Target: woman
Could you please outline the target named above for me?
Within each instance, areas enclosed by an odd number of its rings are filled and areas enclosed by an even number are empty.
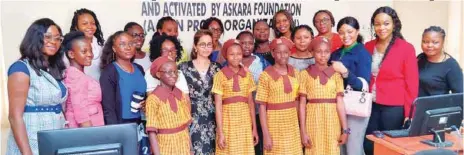
[[[215,17],[211,17],[207,19],[206,19],[200,28],[203,29],[207,29],[211,31],[213,35],[213,51],[210,57],[210,60],[216,62],[220,64],[222,64],[226,61],[224,57],[222,55],[220,50],[222,49],[222,45],[220,41],[219,40],[221,36],[224,32],[224,28],[223,24],[221,20]]]
[[[44,130],[53,130],[63,128],[65,123],[61,104],[65,102],[67,97],[67,90],[65,86],[62,82],[65,66],[63,60],[63,53],[59,52],[63,38],[60,27],[53,21],[47,18],[44,18],[34,21],[27,31],[20,45],[21,58],[9,67],[8,74],[8,78],[9,120],[11,128],[9,134],[7,143],[6,154],[11,155],[39,155],[38,149],[37,132]]]
[[[309,26],[305,25],[298,25],[300,26],[296,27],[292,33],[292,39],[295,44],[295,46],[296,52],[292,53],[288,61],[290,65],[291,65],[300,71],[305,69],[309,66],[315,63],[315,60],[309,49],[309,46],[311,42],[314,37],[313,31]]]
[[[371,64],[372,60],[371,56],[363,44],[363,39],[360,33],[360,26],[357,20],[353,17],[345,17],[338,22],[337,26],[337,30],[341,40],[342,40],[343,46],[331,54],[330,60],[335,71],[341,74],[344,82],[344,89],[349,84],[354,91],[362,91],[363,85],[359,78],[363,78],[369,84],[371,73]],[[362,144],[364,140],[364,136],[369,118],[357,117],[359,116],[346,115],[348,126],[351,130],[351,134],[348,138],[347,144],[342,147],[341,153],[348,155],[356,155],[363,154],[363,149]]]
[[[174,37],[169,36],[165,35],[160,35],[160,36],[153,38],[150,42],[150,50],[149,57],[152,61],[156,59],[161,56],[166,56],[170,59],[174,61],[179,57],[177,54],[182,49],[180,45],[180,42]],[[176,87],[180,89],[184,94],[188,94],[189,91],[185,77],[183,73],[179,71],[178,74],[178,78],[176,82]],[[145,79],[147,83],[147,92],[150,92],[154,90],[160,83],[161,82],[150,74],[146,74]],[[147,73],[150,70],[146,70]]]
[[[139,65],[131,62],[135,54],[135,49],[136,44],[133,40],[132,36],[122,31],[118,31],[108,38],[103,51],[101,68],[103,68],[102,75],[100,78],[100,82],[103,94],[103,98],[102,102],[104,113],[105,124],[139,123],[140,123],[140,107],[131,103],[132,102],[138,103],[136,99],[142,96],[145,97],[146,85],[143,68]]]
[[[100,82],[102,91],[102,104],[104,115],[105,124],[109,125],[113,124],[134,123],[138,124],[139,138],[137,139],[141,140],[145,130],[141,120],[141,113],[140,109],[145,98],[145,93],[147,85],[144,76],[143,67],[131,61],[135,55],[135,49],[136,43],[131,35],[123,31],[118,31],[111,35],[105,44],[102,55],[101,66],[103,70],[100,78]],[[144,145],[139,145],[141,152],[149,146]]]
[[[294,28],[295,28],[295,24],[294,24],[292,15],[286,10],[280,10],[274,14],[272,21],[272,27],[274,31],[275,37],[278,38],[284,37],[287,39],[291,39],[291,34]]]
[[[169,16],[166,16],[159,19],[156,26],[157,30],[157,32],[153,35],[152,40],[157,36],[164,35],[162,34],[176,38],[179,42],[180,50],[177,51],[177,56],[175,60],[177,64],[188,61],[189,59],[187,52],[184,50],[180,43],[180,41],[178,38],[178,26],[177,22],[173,18]]]
[[[255,154],[254,146],[258,143],[259,139],[256,126],[254,97],[251,94],[257,89],[251,73],[245,70],[245,69],[242,65],[243,50],[238,40],[230,39],[224,43],[222,55],[227,59],[227,65],[222,68],[214,77],[212,91],[214,94],[214,99],[216,111],[217,136],[216,151],[217,155],[223,154],[225,155],[232,154],[251,155]]]
[[[270,40],[269,42],[270,28],[268,24],[265,20],[261,19],[261,20],[256,21],[253,26],[253,34],[255,39],[254,50],[255,50],[254,53],[255,54],[264,58],[272,65],[274,64],[274,60],[271,54],[269,46]]]
[[[72,31],[64,36],[63,46],[63,50],[66,54],[67,58],[69,59],[70,65],[65,72],[66,77],[64,80],[69,93],[66,103],[65,117],[68,122],[68,127],[71,128],[98,126],[104,125],[102,105],[101,106],[102,94],[100,84],[91,77],[84,73],[84,66],[91,66],[93,55],[92,48],[89,42],[85,40],[85,33],[78,31]]]
[[[87,40],[91,43],[94,56],[92,61],[92,65],[84,68],[85,73],[93,78],[98,81],[101,73],[101,66],[100,68],[102,52],[102,47],[105,41],[103,37],[103,33],[101,29],[100,23],[96,16],[94,12],[85,8],[81,8],[83,9],[76,10],[72,19],[71,28],[70,26],[70,31],[79,31],[84,32]]]
[[[316,154],[327,155],[340,155],[340,147],[338,146],[345,144],[349,134],[350,134],[350,130],[347,126],[345,108],[343,100],[343,84],[342,77],[328,64],[330,56],[330,44],[329,40],[323,37],[318,37],[311,43],[310,47],[315,59],[316,63],[310,66],[306,69],[300,72],[299,79],[300,84],[299,95],[299,115],[302,143],[305,147],[305,155],[312,155]]]
[[[190,133],[194,150],[194,154],[214,154],[215,150],[216,126],[215,119],[215,109],[213,101],[213,97],[211,91],[213,84],[213,76],[220,70],[220,66],[218,63],[210,61],[209,57],[213,49],[213,34],[207,30],[198,30],[194,36],[194,41],[193,50],[191,54],[192,60],[181,64],[179,68],[185,75],[188,84],[189,94],[192,106],[192,124],[190,127]]]
[[[422,42],[421,47],[423,51],[418,57],[419,79],[419,96],[428,96],[452,93],[463,93],[463,75],[462,70],[456,60],[444,51],[444,45],[446,33],[441,27],[436,26],[432,26],[424,30],[422,37]]]
[[[314,14],[313,19],[313,24],[316,28],[318,32],[318,33],[317,37],[322,36],[330,40],[331,40],[331,51],[333,52],[342,46],[342,42],[339,37],[337,33],[333,33],[331,28],[335,26],[335,20],[331,12],[327,10],[319,10]]]
[[[372,56],[372,61],[370,89],[373,95],[373,100],[372,111],[366,131],[366,135],[372,134],[373,131],[380,130],[379,131],[400,129],[405,121],[409,119],[410,110],[413,100],[418,96],[418,70],[414,47],[403,39],[401,32],[401,22],[395,10],[389,7],[381,7],[376,10],[371,18],[371,24],[375,32],[376,38],[365,45],[367,49]],[[370,155],[373,153],[373,145],[371,141],[365,139],[364,144],[365,154]]]
[[[289,40],[285,38],[281,38],[272,40],[270,47],[272,52],[272,55],[277,62],[272,66],[267,67],[260,77],[257,89],[256,101],[260,106],[259,113],[260,121],[263,133],[264,145],[264,154],[302,154],[302,147],[300,139],[300,132],[299,128],[296,101],[299,87],[299,83],[297,79],[297,75],[298,71],[291,66],[287,64],[290,50],[293,46],[293,43]]]
[[[142,51],[142,47],[144,43],[145,39],[145,34],[143,29],[142,26],[135,22],[130,22],[125,25],[124,30],[127,33],[131,35],[136,43],[135,47],[136,51],[136,53],[134,57],[134,63],[136,63],[140,65],[145,69],[143,70],[147,70],[150,68],[151,62],[149,56],[146,52]]]

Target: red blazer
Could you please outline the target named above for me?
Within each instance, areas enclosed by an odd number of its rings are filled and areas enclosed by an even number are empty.
[[[413,102],[418,95],[419,82],[417,61],[414,46],[402,39],[397,38],[391,48],[388,54],[382,63],[376,80],[372,75],[371,77],[370,90],[372,90],[372,86],[376,81],[376,102],[383,105],[404,106],[404,111],[405,117],[409,117],[411,106]],[[365,46],[372,56],[377,40],[371,40],[365,44]]]

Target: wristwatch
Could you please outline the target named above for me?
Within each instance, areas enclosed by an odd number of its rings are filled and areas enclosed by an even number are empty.
[[[351,129],[350,128],[346,128],[348,129],[344,129],[342,132],[345,134],[349,134],[347,135],[351,134]]]

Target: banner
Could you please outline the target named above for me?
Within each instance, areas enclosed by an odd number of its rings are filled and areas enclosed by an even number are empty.
[[[313,16],[311,15],[302,13],[303,6],[300,2],[290,3],[279,1],[267,1],[265,0],[249,2],[244,1],[232,2],[224,0],[219,0],[215,2],[172,1],[156,1],[142,0],[140,4],[141,8],[140,12],[143,19],[142,25],[147,35],[146,38],[146,42],[149,42],[154,32],[156,32],[156,24],[161,17],[170,16],[176,20],[178,24],[179,35],[182,45],[189,53],[192,46],[194,33],[199,30],[203,21],[212,16],[220,19],[224,26],[224,32],[221,40],[224,41],[231,38],[235,38],[235,35],[244,30],[252,30],[253,23],[261,19],[266,21],[271,25],[274,13],[283,9],[288,10],[293,16],[293,22],[297,25],[301,25],[300,17],[306,17],[306,21],[307,25],[312,19],[307,18]],[[274,34],[271,28],[271,36]]]

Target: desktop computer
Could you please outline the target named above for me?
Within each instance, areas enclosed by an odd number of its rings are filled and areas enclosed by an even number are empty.
[[[447,147],[452,145],[452,143],[445,140],[445,132],[451,130],[450,127],[453,126],[460,126],[463,118],[463,93],[457,93],[455,94],[449,94],[432,96],[422,97],[417,98],[414,102],[415,111],[412,120],[411,125],[408,129],[398,130],[382,131],[386,135],[390,137],[404,137],[419,136],[433,134],[433,140],[427,140],[422,142],[429,145],[436,146]]]
[[[48,155],[75,155],[79,154],[90,155],[134,155],[138,153],[137,125],[133,123],[131,124],[124,124],[82,128],[67,129],[40,131],[38,132],[39,154]]]

